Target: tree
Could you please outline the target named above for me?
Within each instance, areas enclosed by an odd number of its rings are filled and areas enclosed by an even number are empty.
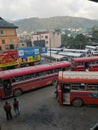
[[[96,26],[95,25],[92,29],[92,37],[97,38],[98,40],[98,27]]]
[[[63,34],[61,37],[62,45],[68,48],[73,48],[80,49],[84,49],[85,47],[85,45],[87,45],[89,40],[87,39],[89,38],[85,38],[87,37],[82,34],[75,35],[77,36],[75,38],[71,36],[69,38],[68,35]]]
[[[86,44],[88,44],[88,40],[89,42],[88,38],[85,38],[87,37],[82,34],[78,34],[77,36],[76,34],[75,41],[78,49],[84,49]]]

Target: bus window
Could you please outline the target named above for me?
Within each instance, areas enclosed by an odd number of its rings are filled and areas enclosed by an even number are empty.
[[[57,68],[53,70],[55,72],[53,73],[58,73],[60,70],[60,68]]]
[[[24,76],[16,76],[18,77],[13,77],[15,78],[15,82],[19,82],[24,80],[23,77]]]
[[[83,62],[78,62],[77,65],[79,66],[84,65]]]
[[[69,92],[70,90],[70,84],[62,84],[62,92],[65,93]]]
[[[88,88],[89,92],[91,90],[98,90],[98,84],[91,83],[89,85],[88,83]]]
[[[67,71],[72,69],[70,68],[72,67],[68,66],[64,68],[63,67],[63,71]]]
[[[71,89],[74,90],[85,90],[85,84],[83,83],[72,83],[71,85]]]
[[[53,70],[46,70],[46,74],[52,74],[53,72]]]
[[[34,78],[34,74],[26,74],[28,75],[24,75],[24,80],[33,79]]]
[[[41,71],[43,72],[39,72],[37,73],[38,77],[44,76],[45,74],[45,72]]]

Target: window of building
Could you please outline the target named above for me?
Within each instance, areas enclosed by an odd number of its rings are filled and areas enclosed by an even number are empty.
[[[5,44],[5,40],[2,40],[2,44]]]
[[[13,44],[14,43],[13,39],[10,39],[10,44]]]
[[[48,39],[48,36],[45,36],[45,39]]]
[[[48,41],[46,41],[46,44],[48,44]]]
[[[0,50],[2,50],[2,47],[0,45]]]
[[[0,34],[4,34],[4,31],[2,30],[0,30]]]
[[[59,32],[57,32],[57,35],[59,35]]]
[[[10,46],[8,45],[6,45],[6,50],[9,50],[10,48]]]

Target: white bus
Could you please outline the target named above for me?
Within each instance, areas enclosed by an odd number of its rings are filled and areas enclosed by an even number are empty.
[[[83,54],[81,53],[68,52],[61,52],[58,54],[64,56],[68,58],[68,61],[71,61],[72,58],[76,58],[83,57]]]
[[[48,52],[52,51],[51,52],[51,53],[55,53],[56,54],[63,51],[63,48],[48,48]]]
[[[89,50],[83,49],[65,49],[62,51],[68,53],[66,52],[70,53],[68,52],[73,53],[80,53],[87,57],[88,56],[92,55],[91,54]]]
[[[58,55],[60,54],[56,54],[50,53],[52,54],[48,53],[46,54],[46,58],[52,61],[57,61],[55,62],[62,61],[68,61],[68,58],[66,56]]]
[[[92,55],[97,56],[98,54],[98,46],[94,46],[86,45],[85,48],[85,50],[89,50],[87,51],[91,52]]]

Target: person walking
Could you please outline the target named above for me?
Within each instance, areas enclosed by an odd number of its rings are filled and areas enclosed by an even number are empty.
[[[10,104],[10,102],[9,104],[6,100],[4,107],[4,110],[6,114],[6,119],[8,120],[12,120],[12,116],[11,109],[12,108]]]
[[[15,97],[14,99],[13,106],[16,116],[20,115],[20,113],[19,102]]]

